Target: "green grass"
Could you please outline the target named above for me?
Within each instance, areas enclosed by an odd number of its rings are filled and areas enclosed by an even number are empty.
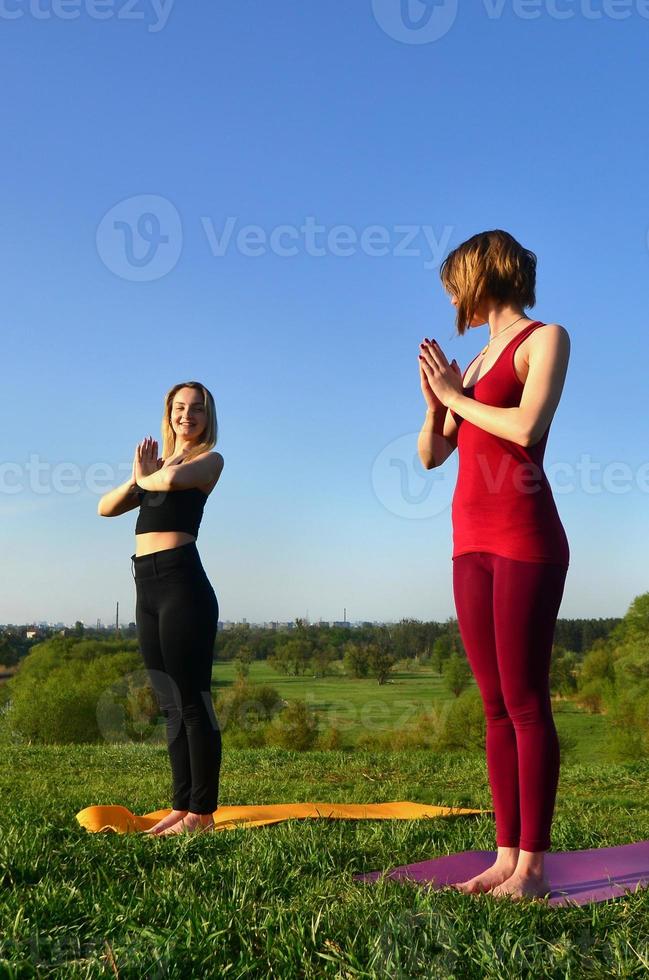
[[[288,677],[276,672],[264,661],[252,663],[248,679],[250,684],[271,684],[285,700],[302,698],[311,706],[322,725],[336,725],[340,728],[344,748],[352,748],[360,734],[379,734],[408,725],[419,711],[436,706],[440,714],[455,698],[446,690],[443,677],[429,667],[393,672],[385,685],[379,685],[375,679],[361,678],[357,679],[334,675],[316,679],[311,676]],[[570,700],[553,701],[553,713],[559,735],[567,735],[575,743],[563,751],[562,759],[572,762],[594,763],[607,758],[607,725],[605,716],[589,714]],[[230,662],[216,662],[213,671],[214,695],[233,684],[236,676],[234,663]],[[468,686],[475,687],[475,681],[471,679]]]
[[[443,679],[429,668],[406,672],[394,672],[386,683],[380,686],[375,679],[349,677],[334,675],[316,678],[312,676],[291,677],[280,674],[262,661],[251,664],[248,682],[252,684],[267,684],[275,687],[285,700],[304,699],[314,711],[319,722],[340,727],[344,748],[351,747],[361,733],[380,733],[407,725],[417,712],[434,703],[441,705],[452,702],[453,698],[444,688]],[[216,662],[213,671],[213,680],[217,689],[234,684],[235,668],[233,664]]]
[[[646,977],[649,970],[649,889],[625,898],[580,908],[524,907],[506,899],[430,892],[394,881],[370,886],[353,882],[351,875],[468,849],[496,849],[493,816],[414,821],[307,820],[209,835],[157,839],[130,835],[89,834],[76,823],[75,812],[94,803],[123,804],[139,814],[169,805],[169,769],[164,746],[5,747],[0,783],[4,824],[0,840],[0,977],[117,977],[347,978],[422,977],[557,978]],[[314,801],[374,802],[400,800],[481,807],[491,806],[484,758],[426,753],[294,753],[276,749],[231,751],[225,747],[221,777],[220,804]],[[563,764],[553,827],[552,850],[600,847],[649,839],[649,762],[620,765]]]

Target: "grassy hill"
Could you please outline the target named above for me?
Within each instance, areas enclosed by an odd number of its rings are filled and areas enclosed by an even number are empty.
[[[486,896],[428,893],[406,884],[360,885],[351,875],[468,849],[496,849],[493,815],[422,821],[366,821],[308,820],[193,837],[156,839],[127,835],[90,835],[76,824],[75,812],[93,803],[118,803],[140,814],[169,805],[169,765],[163,745],[6,746],[0,782],[3,804],[3,832],[0,838],[0,976],[128,977],[439,978],[646,977],[649,963],[649,889],[622,899],[580,908],[525,907]],[[301,801],[375,802],[398,800],[490,807],[485,759],[429,753],[309,752],[262,749],[224,752],[219,804]],[[623,764],[563,764],[553,827],[553,850],[599,847],[649,838],[649,762]]]

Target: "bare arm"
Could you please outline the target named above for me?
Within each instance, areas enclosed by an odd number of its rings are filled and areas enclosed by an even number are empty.
[[[427,413],[421,430],[419,434],[417,448],[422,465],[427,469],[431,469],[441,465],[457,447],[458,427],[451,412],[435,395],[428,381],[422,362],[419,362],[420,385],[427,407]],[[457,374],[461,378],[460,372],[454,358],[452,365]]]
[[[148,475],[139,477],[138,482],[142,488],[151,491],[163,491],[187,489],[217,482],[220,477],[224,463],[221,453],[208,451],[185,463],[167,465]]]
[[[115,517],[134,509],[139,506],[138,487],[136,480],[136,461],[139,448],[144,443],[140,443],[136,448],[134,455],[130,479],[102,496],[98,504],[98,515],[106,517]]]
[[[435,468],[443,464],[457,447],[457,441],[458,427],[449,409],[443,407],[437,410],[428,409],[424,423],[419,434],[417,447],[419,456],[423,466],[427,469]]]
[[[533,445],[540,440],[550,424],[559,402],[565,381],[570,351],[570,337],[564,327],[558,324],[546,324],[543,330],[535,331],[531,338],[529,360],[529,369],[519,407],[502,408],[484,404],[459,392],[453,395],[449,407],[464,419],[490,433],[526,447]]]
[[[139,499],[137,495],[137,486],[129,479],[124,483],[103,495],[100,500],[98,506],[98,515],[105,517],[115,517],[127,512],[139,506]]]

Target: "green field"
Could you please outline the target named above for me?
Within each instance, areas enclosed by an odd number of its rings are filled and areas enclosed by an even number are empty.
[[[417,711],[435,706],[441,711],[455,699],[445,688],[443,677],[428,667],[392,672],[387,683],[380,686],[375,679],[351,678],[335,675],[317,679],[312,676],[287,677],[270,668],[264,660],[251,664],[248,682],[252,684],[268,684],[276,688],[285,700],[305,699],[322,725],[337,725],[341,731],[344,748],[352,748],[359,735],[393,731],[410,722]],[[569,700],[553,700],[553,712],[558,733],[571,738],[562,755],[564,761],[594,763],[607,759],[606,720],[603,715],[591,715]],[[214,695],[235,682],[235,664],[216,661],[213,672]],[[475,681],[471,680],[469,685],[475,688]]]
[[[406,884],[361,885],[351,875],[468,849],[495,849],[493,815],[418,821],[302,820],[264,827],[173,838],[89,834],[76,823],[75,812],[91,804],[112,802],[142,814],[169,805],[169,776],[166,748],[132,744],[124,746],[17,747],[6,749],[0,784],[4,806],[0,853],[0,977],[165,977],[382,978],[386,977],[537,978],[646,977],[649,966],[649,890],[606,903],[568,909],[518,905],[510,900],[424,891]],[[484,759],[426,753],[301,753],[264,749],[225,752],[220,783],[220,804],[308,801],[377,802],[395,800],[491,807]],[[649,762],[620,765],[565,765],[562,769],[553,830],[553,850],[597,847],[649,839]]]

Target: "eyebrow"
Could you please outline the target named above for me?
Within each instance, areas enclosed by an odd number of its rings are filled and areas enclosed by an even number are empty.
[[[203,403],[196,401],[198,402],[189,403],[189,405],[195,405],[199,407],[204,407]],[[175,401],[174,404],[179,405],[184,405],[185,403],[181,401]]]

